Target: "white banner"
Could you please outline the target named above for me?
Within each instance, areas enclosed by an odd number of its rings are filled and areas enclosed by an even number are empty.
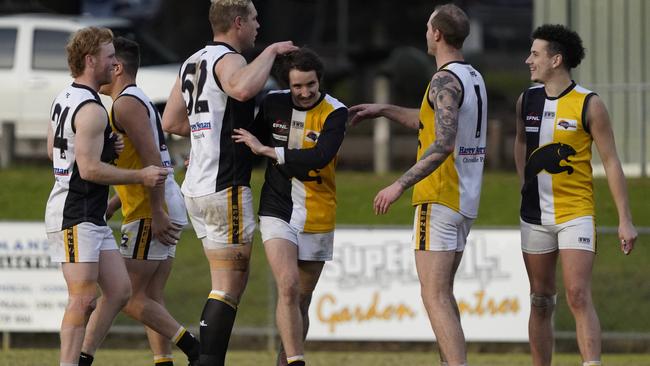
[[[334,260],[326,263],[323,273],[314,294],[310,309],[310,326],[308,340],[377,340],[430,341],[435,339],[420,295],[420,287],[415,268],[411,229],[337,229],[335,233]],[[461,314],[461,320],[466,339],[470,341],[528,341],[527,328],[529,308],[529,287],[520,247],[520,235],[518,230],[471,230],[467,246],[455,279],[455,294]]]
[[[0,331],[59,331],[61,322],[67,301],[67,288],[59,264],[51,262],[48,253],[48,244],[43,223],[0,222]]]

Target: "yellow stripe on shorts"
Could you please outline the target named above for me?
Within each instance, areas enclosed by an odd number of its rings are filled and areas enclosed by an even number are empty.
[[[417,206],[418,224],[415,235],[416,237],[416,250],[429,250],[430,245],[429,240],[429,224],[430,216],[428,210],[429,204],[425,203]]]
[[[151,240],[151,219],[141,219],[139,225],[138,231],[135,242],[135,246],[132,258],[137,259],[143,260],[147,259],[149,249]]]
[[[78,236],[77,225],[73,226],[74,227],[64,229],[63,236],[64,234],[64,238],[66,257],[66,262],[74,263],[79,261],[78,242]]]
[[[241,228],[243,214],[241,205],[243,190],[240,186],[228,188],[228,213],[230,214],[229,221],[229,243],[233,244],[237,244],[240,242]],[[233,192],[234,189],[237,192]]]

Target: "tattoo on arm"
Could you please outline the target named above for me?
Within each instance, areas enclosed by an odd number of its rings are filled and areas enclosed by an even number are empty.
[[[462,90],[458,80],[447,72],[440,72],[435,74],[431,82],[429,96],[432,101],[435,108],[435,123],[436,137],[434,143],[429,146],[422,155],[418,162],[401,177],[397,180],[405,190],[423,179],[437,169],[454,150],[458,124],[459,107],[462,96]]]

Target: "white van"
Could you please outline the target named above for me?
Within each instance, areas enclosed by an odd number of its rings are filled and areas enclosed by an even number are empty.
[[[46,138],[50,107],[55,96],[72,81],[68,68],[65,47],[71,33],[86,26],[98,26],[111,28],[115,35],[127,37],[139,43],[141,54],[141,65],[138,75],[138,84],[159,108],[162,111],[179,70],[180,64],[175,64],[176,59],[152,38],[137,32],[128,20],[117,18],[104,18],[78,17],[44,14],[26,14],[22,15],[0,16],[0,123],[7,121],[14,122],[17,140],[42,140]],[[102,97],[104,104],[109,109],[111,103],[110,98]]]

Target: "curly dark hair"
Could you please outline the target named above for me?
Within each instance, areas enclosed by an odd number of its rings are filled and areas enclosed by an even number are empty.
[[[321,59],[313,50],[304,47],[297,50],[281,55],[277,56],[274,64],[272,73],[283,88],[289,88],[289,73],[293,68],[303,72],[314,71],[316,72],[317,79],[322,82],[324,71],[324,65]]]
[[[553,55],[561,54],[565,67],[569,70],[578,66],[585,56],[585,51],[580,36],[574,31],[560,24],[545,24],[535,29],[532,34],[531,38],[544,40],[549,43],[548,48],[549,53]]]

